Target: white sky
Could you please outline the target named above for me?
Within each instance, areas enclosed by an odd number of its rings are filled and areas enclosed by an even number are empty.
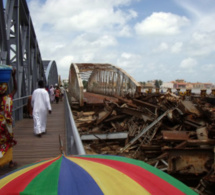
[[[188,82],[210,82],[215,83],[215,27],[214,23],[215,17],[215,0],[45,0],[27,0],[31,16],[35,30],[43,60],[55,60],[57,64],[59,73],[62,79],[67,79],[70,65],[72,63],[108,63],[119,66],[132,76],[138,81],[145,81],[159,79],[165,82],[180,79],[184,79]]]

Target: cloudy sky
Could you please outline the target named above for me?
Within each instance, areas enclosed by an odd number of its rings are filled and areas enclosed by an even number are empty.
[[[166,82],[178,79],[184,79],[188,82],[210,82],[215,83],[215,27],[214,23],[215,17],[215,0],[27,0],[28,4],[43,60],[55,60],[57,64],[59,73],[62,79],[67,79],[69,68],[71,63],[109,63],[118,66],[123,69],[138,81],[145,81],[159,79]]]

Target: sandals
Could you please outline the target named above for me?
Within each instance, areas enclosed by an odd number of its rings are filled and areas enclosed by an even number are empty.
[[[9,168],[13,168],[17,167],[17,162],[11,161],[9,163]]]

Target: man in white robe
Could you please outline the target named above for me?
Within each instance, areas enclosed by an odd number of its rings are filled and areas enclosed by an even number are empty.
[[[46,133],[46,129],[47,113],[51,114],[52,107],[51,109],[51,107],[49,95],[47,91],[45,90],[43,81],[41,80],[38,82],[39,88],[33,91],[32,97],[31,104],[33,108],[34,129],[34,133],[39,137],[41,137],[42,133]]]

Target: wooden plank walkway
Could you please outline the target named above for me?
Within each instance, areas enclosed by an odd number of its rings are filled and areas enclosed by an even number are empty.
[[[58,156],[60,153],[59,135],[61,136],[61,140],[65,143],[65,123],[64,119],[65,117],[64,106],[64,102],[60,101],[57,105],[56,103],[52,104],[52,114],[48,114],[47,121],[47,133],[42,135],[41,139],[33,134],[33,119],[25,118],[21,121],[17,121],[14,128],[14,136],[17,141],[17,145],[13,149],[13,158],[18,164],[18,168],[31,163],[38,161],[42,159],[54,157]],[[0,169],[0,176],[12,170],[6,166]]]

